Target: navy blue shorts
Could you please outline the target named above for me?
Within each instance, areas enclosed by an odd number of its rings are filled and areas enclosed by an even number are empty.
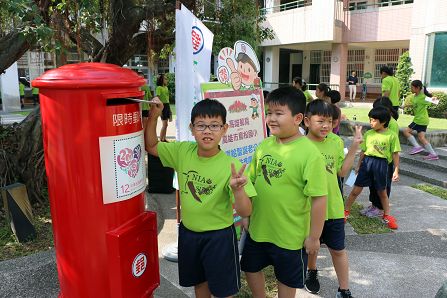
[[[325,221],[321,237],[320,238],[320,244],[325,243],[328,248],[339,251],[345,249],[345,229],[344,218],[339,219],[329,219]]]
[[[235,229],[233,225],[225,229],[203,232],[195,232],[188,230],[181,222],[179,228],[178,254],[179,282],[181,286],[187,287],[194,286],[207,281],[210,290],[213,296],[218,297],[225,297],[232,296],[238,293],[241,286],[240,281],[240,273],[239,254]]]
[[[387,159],[371,156],[365,156],[360,166],[359,170],[358,175],[354,184],[355,186],[364,187],[374,186],[377,191],[381,191],[387,188],[387,184],[388,170],[389,169]]]
[[[242,271],[252,273],[258,272],[271,264],[274,268],[276,279],[286,286],[293,288],[303,288],[307,266],[307,254],[304,249],[296,250],[290,250],[278,247],[274,244],[266,242],[255,242],[248,233],[247,236],[242,255],[241,266]]]
[[[383,207],[381,203],[380,198],[374,186],[370,186],[369,188],[370,192],[369,196],[369,200],[372,204],[374,206],[379,209],[383,210]],[[388,182],[387,189],[387,194],[388,198],[390,198],[391,186],[392,182],[392,178],[394,170],[394,163],[392,162],[387,166],[389,166],[388,171],[388,177],[387,184]]]
[[[410,129],[415,130],[418,132],[416,133],[422,132],[426,132],[427,128],[427,125],[420,125],[413,122],[408,125],[408,126]]]

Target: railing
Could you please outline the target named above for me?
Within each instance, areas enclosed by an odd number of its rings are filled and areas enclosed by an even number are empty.
[[[263,89],[269,91],[271,91],[280,87],[290,86],[291,84],[292,83],[273,82],[263,82]],[[316,90],[316,88],[318,84],[308,84],[306,85],[308,90],[312,91]],[[329,87],[333,90],[339,90],[339,85],[337,84],[328,84]]]
[[[365,0],[366,1],[362,1],[350,2],[348,7],[345,7],[345,10],[352,11],[358,11],[383,7],[401,5],[407,4],[411,4],[415,1],[413,0],[377,0],[373,2],[375,3],[369,3]]]
[[[261,9],[260,12],[263,15],[274,13],[282,11],[294,9],[312,5],[312,0],[299,0],[297,1],[291,2],[279,5]]]

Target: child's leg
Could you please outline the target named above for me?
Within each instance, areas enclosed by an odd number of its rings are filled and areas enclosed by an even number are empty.
[[[432,146],[425,137],[425,132],[423,131],[419,132],[418,133],[418,138],[423,145],[427,152],[428,152],[433,155],[437,155],[437,154],[434,150]]]
[[[265,290],[265,280],[264,273],[261,271],[253,273],[248,272],[245,272],[247,282],[250,289],[254,298],[264,298],[266,297]]]
[[[361,193],[364,187],[356,186],[356,184],[349,195],[348,199],[346,202],[345,206],[345,210],[350,211],[351,208],[353,204],[357,198]]]
[[[194,286],[195,293],[195,297],[200,298],[211,298],[211,293],[208,286],[208,282],[204,282],[200,284]]]
[[[278,292],[278,298],[294,298],[296,294],[296,289],[287,286],[278,281],[277,280]]]
[[[344,289],[345,290],[349,289],[349,271],[348,258],[346,249],[340,250],[334,250],[329,248],[330,253],[332,258],[332,260],[339,284],[340,289]]]
[[[317,259],[318,254],[316,253],[313,254],[309,254],[308,257],[308,269],[311,270],[316,270],[317,268],[317,263],[316,265]]]
[[[166,137],[168,122],[168,120],[162,120],[162,127],[160,133],[160,141],[166,141]]]
[[[388,190],[384,189],[379,191],[377,191],[377,193],[380,199],[384,212],[384,216],[390,214],[389,200],[388,198],[387,191]]]
[[[421,147],[420,145],[412,134],[412,129],[408,127],[406,127],[404,131],[404,135],[412,146],[416,148]]]

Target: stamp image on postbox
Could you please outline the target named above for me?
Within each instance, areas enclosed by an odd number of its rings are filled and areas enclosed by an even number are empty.
[[[145,179],[144,162],[142,152],[144,146],[143,131],[117,136],[103,137],[99,137],[101,165],[101,171],[103,191],[103,202],[106,204],[117,202],[129,199],[143,192],[145,188]]]

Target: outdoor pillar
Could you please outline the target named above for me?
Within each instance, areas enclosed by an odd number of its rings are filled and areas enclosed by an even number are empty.
[[[279,47],[265,47],[264,50],[264,74],[263,79],[264,85],[264,89],[270,91],[275,89],[279,87],[277,83],[278,83],[279,79]]]
[[[6,70],[4,74],[0,75],[1,85],[1,89],[2,105],[4,112],[20,111],[21,109],[20,96],[19,89],[18,74],[17,61]]]
[[[339,85],[339,91],[343,101],[345,97],[346,83],[347,59],[348,49],[348,45],[345,43],[332,43],[331,67],[330,84]]]

